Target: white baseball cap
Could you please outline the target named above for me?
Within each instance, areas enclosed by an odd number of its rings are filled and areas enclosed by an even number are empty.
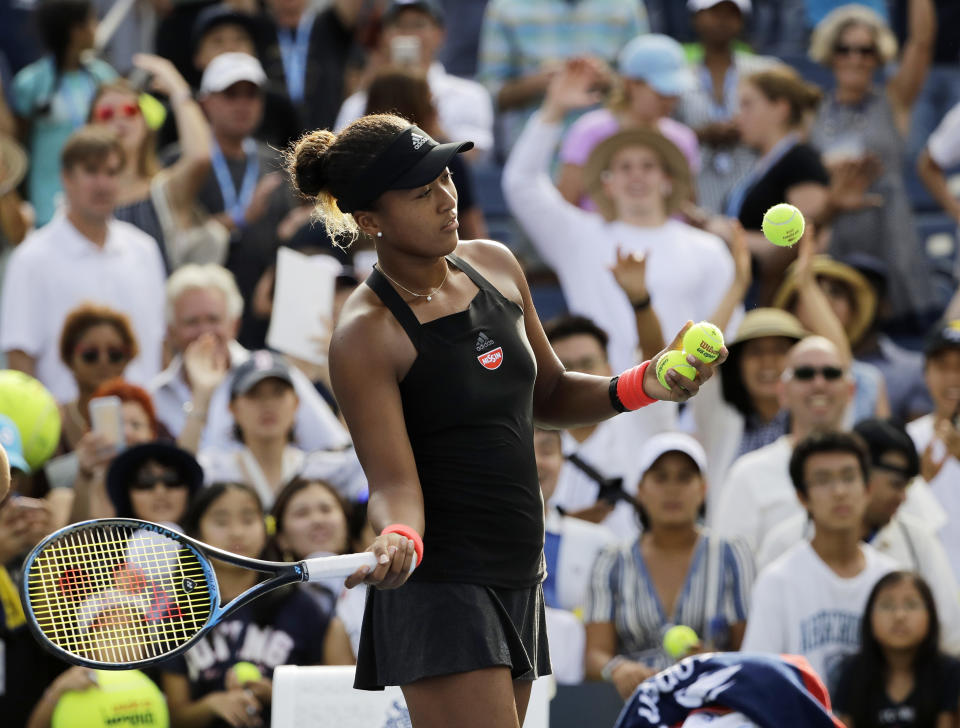
[[[741,13],[746,14],[750,13],[752,9],[751,0],[688,0],[687,5],[688,9],[692,12],[696,12],[710,8],[727,1],[732,2],[740,9]]]
[[[221,92],[238,82],[246,81],[261,87],[266,83],[267,77],[263,68],[258,59],[249,54],[237,52],[227,52],[219,55],[212,59],[204,71],[201,81],[200,90],[201,95]]]
[[[639,471],[642,477],[662,455],[671,452],[680,452],[687,455],[694,461],[702,476],[707,477],[707,456],[701,444],[691,436],[680,432],[663,432],[655,435],[644,442],[639,451],[638,456]]]

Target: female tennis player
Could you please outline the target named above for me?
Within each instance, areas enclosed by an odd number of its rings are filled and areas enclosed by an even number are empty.
[[[690,358],[697,372],[693,381],[668,371],[669,390],[658,383],[654,370],[658,356],[613,378],[565,372],[545,338],[521,267],[506,247],[492,241],[458,241],[457,192],[446,164],[455,154],[472,149],[472,142],[438,144],[424,131],[393,115],[368,115],[336,134],[322,130],[305,135],[290,152],[289,168],[300,192],[316,198],[318,213],[330,233],[348,242],[362,232],[374,238],[378,261],[368,280],[349,297],[329,349],[332,383],[370,485],[369,518],[379,536],[371,546],[380,566],[352,574],[346,585],[370,584],[359,650],[355,686],[363,690],[401,685],[414,728],[517,728],[523,721],[533,679],[550,673],[542,593],[544,522],[533,447],[534,422],[557,428],[596,422],[659,400],[685,401],[710,377],[712,368]],[[416,550],[419,564],[406,585],[408,568]]]

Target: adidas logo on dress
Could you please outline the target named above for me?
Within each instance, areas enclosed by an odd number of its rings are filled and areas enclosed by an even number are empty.
[[[477,352],[482,352],[494,346],[495,342],[488,336],[484,332],[480,332],[476,341],[475,348]]]

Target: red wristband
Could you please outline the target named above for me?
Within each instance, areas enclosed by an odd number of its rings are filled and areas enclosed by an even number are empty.
[[[380,535],[391,533],[396,533],[410,539],[414,542],[414,546],[417,559],[416,566],[418,566],[422,563],[424,547],[422,539],[419,533],[409,526],[402,524],[392,524],[387,526],[382,530]]]
[[[656,399],[647,395],[643,388],[643,381],[645,373],[651,362],[649,360],[620,374],[617,380],[616,389],[617,396],[625,408],[632,411],[645,407],[657,401]]]

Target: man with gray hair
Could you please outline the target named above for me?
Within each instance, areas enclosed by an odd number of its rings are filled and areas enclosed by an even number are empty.
[[[745,539],[756,553],[765,537],[774,526],[804,509],[797,497],[790,476],[788,467],[795,444],[815,432],[842,430],[853,424],[845,421],[854,390],[854,383],[848,363],[830,340],[820,336],[810,336],[795,344],[788,353],[787,364],[778,388],[781,407],[790,415],[790,431],[772,443],[740,457],[731,466],[719,497],[716,511],[707,517],[714,530],[722,536],[739,536]]]
[[[175,354],[167,368],[153,380],[150,387],[159,420],[175,435],[182,446],[195,452],[202,448],[220,448],[241,447],[233,435],[234,422],[229,410],[230,372],[249,358],[250,353],[235,340],[243,308],[243,301],[232,274],[222,266],[189,264],[180,268],[169,277],[166,289],[167,339]],[[293,385],[300,402],[295,425],[295,438],[301,448],[307,451],[341,449],[350,446],[350,436],[307,377],[292,366]]]

